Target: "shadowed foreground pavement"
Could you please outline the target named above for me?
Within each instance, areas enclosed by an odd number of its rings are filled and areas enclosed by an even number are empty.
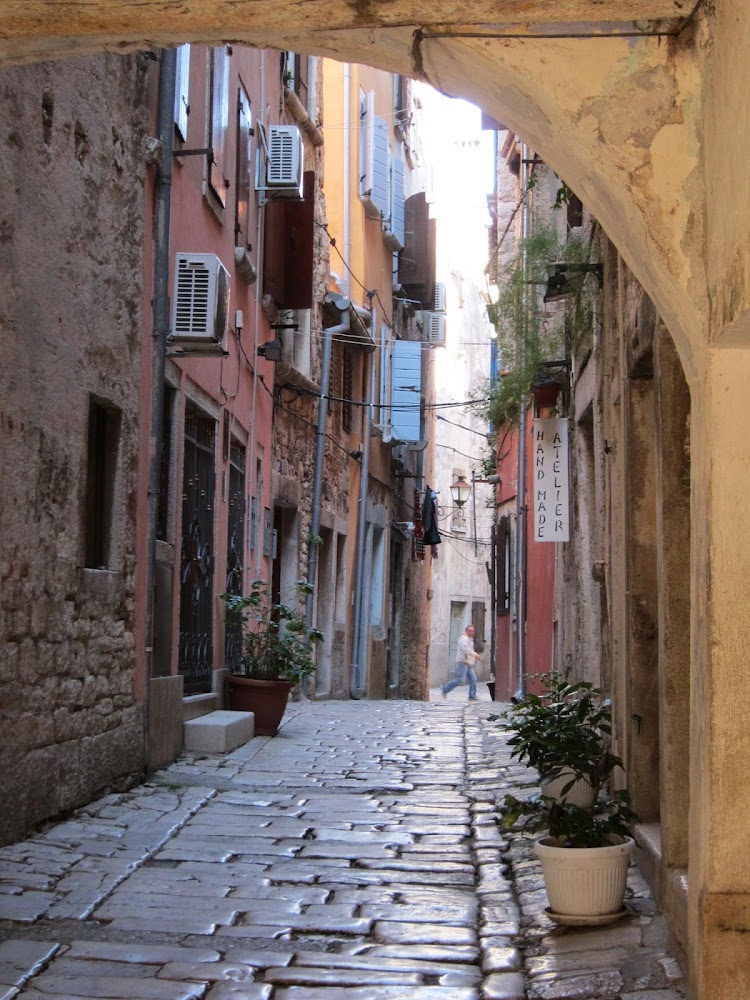
[[[445,702],[435,691],[430,702],[322,702],[291,705],[277,738],[257,738],[230,755],[203,757],[188,754],[131,792],[109,796],[22,842],[0,850],[0,999],[49,1000],[84,998],[246,1000],[557,1000],[568,998],[621,998],[625,1000],[676,1000],[684,996],[684,981],[662,921],[637,870],[631,869],[628,898],[631,914],[613,926],[593,929],[556,928],[548,919],[540,869],[523,837],[505,838],[496,825],[496,803],[529,775],[510,760],[503,733],[487,717],[497,710],[480,684],[480,702],[467,702],[461,687]]]

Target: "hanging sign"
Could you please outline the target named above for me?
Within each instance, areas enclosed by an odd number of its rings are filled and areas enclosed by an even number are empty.
[[[569,540],[568,421],[564,418],[534,419],[532,440],[533,474],[533,500],[535,516],[534,529],[534,540],[540,542],[561,542]]]

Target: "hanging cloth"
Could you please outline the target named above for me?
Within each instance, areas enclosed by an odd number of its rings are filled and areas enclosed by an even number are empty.
[[[433,547],[441,543],[441,539],[437,521],[437,494],[426,484],[424,501],[422,512],[422,518],[424,529],[424,543]],[[433,548],[433,558],[437,553]]]
[[[415,489],[414,494],[414,530],[412,540],[413,546],[412,553],[413,559],[421,561],[425,559],[425,552],[424,529],[420,514],[420,495],[419,490]]]

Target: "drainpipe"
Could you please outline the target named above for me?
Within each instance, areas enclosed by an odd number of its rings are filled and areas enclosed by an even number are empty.
[[[319,535],[325,448],[325,438],[330,380],[332,345],[333,337],[348,333],[350,329],[349,314],[349,300],[336,296],[329,296],[341,313],[342,322],[335,326],[323,329],[321,384],[315,445],[310,533],[311,538]],[[311,587],[315,586],[318,555],[318,545],[310,541],[308,545],[307,582]],[[314,593],[307,593],[306,598],[306,627],[309,633],[313,626]]]
[[[355,596],[354,603],[354,632],[352,645],[353,661],[350,668],[350,698],[358,699],[365,697],[363,669],[365,665],[364,646],[366,633],[364,601],[366,522],[369,475],[369,457],[373,399],[375,366],[371,363],[369,395],[363,408],[362,427],[362,458],[356,548]]]
[[[250,431],[250,479],[252,495],[256,497],[256,516],[253,558],[254,567],[250,567],[254,577],[260,577],[260,567],[262,556],[262,543],[259,545],[258,534],[262,511],[262,498],[258,494],[258,484],[256,470],[256,438],[257,434],[256,421],[257,391],[258,375],[256,370],[258,355],[261,294],[259,283],[255,290],[253,347],[252,352],[252,381]],[[265,212],[262,206],[258,203],[256,226],[256,249],[257,271],[262,282],[263,268],[263,225]],[[263,124],[265,100],[265,55],[261,52],[260,69],[260,116]]]
[[[516,509],[515,572],[516,647],[517,696],[521,698],[525,694],[526,678],[525,647],[526,607],[526,543],[527,521],[526,492],[527,424],[527,401],[522,399],[519,410],[517,490]],[[521,153],[522,171],[521,175],[523,198],[521,241],[528,239],[530,231],[530,213],[528,187],[530,178],[529,147],[523,143]],[[518,366],[522,368],[525,358],[525,336],[528,324],[529,297],[527,277],[528,262],[527,253],[524,248],[522,263],[524,278],[522,289],[521,329],[518,344]]]
[[[153,639],[156,536],[160,491],[166,347],[169,330],[169,246],[176,76],[176,49],[162,49],[160,56],[157,132],[163,156],[156,166],[153,234],[154,238],[154,264],[152,314],[152,369],[148,496],[148,535],[145,634],[146,671],[143,702],[144,758],[147,769],[150,752],[149,726],[150,710],[150,682],[153,672]]]
[[[343,81],[344,87],[343,98],[344,108],[343,151],[343,247],[344,272],[342,278],[341,287],[344,295],[349,296],[351,288],[349,267],[351,263],[351,208],[350,204],[351,194],[351,85],[351,64],[345,62]]]

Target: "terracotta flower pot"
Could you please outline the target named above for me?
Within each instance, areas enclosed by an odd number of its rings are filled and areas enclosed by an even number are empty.
[[[292,682],[281,680],[261,680],[230,674],[227,679],[230,710],[252,712],[255,716],[254,730],[256,735],[272,736],[276,735],[287,705],[289,694],[294,686]]]

